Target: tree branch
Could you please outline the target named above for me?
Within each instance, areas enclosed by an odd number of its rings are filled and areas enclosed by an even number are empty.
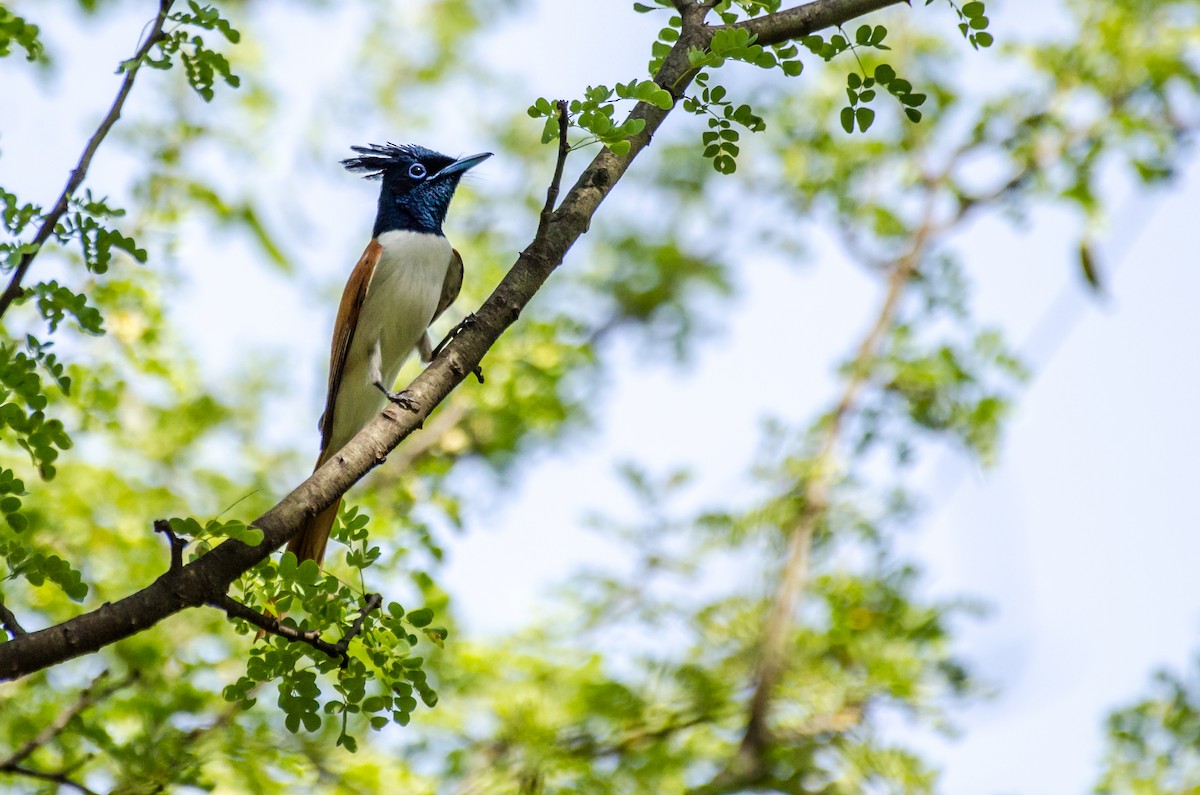
[[[154,521],[153,526],[155,532],[164,534],[167,538],[170,546],[170,571],[175,572],[183,567],[183,551],[189,542],[185,539],[181,538],[173,532],[167,520],[160,519]]]
[[[67,210],[71,199],[84,181],[94,155],[108,133],[120,117],[123,106],[146,56],[152,47],[163,38],[163,27],[174,0],[160,0],[159,9],[148,34],[132,59],[128,61],[124,79],[113,103],[108,112],[86,145],[82,155],[50,213],[46,216],[31,244],[33,248],[23,254],[4,291],[0,296],[0,318],[23,292],[21,282],[45,243],[50,239],[59,221]]]
[[[0,600],[0,626],[8,633],[11,638],[27,634],[26,630],[22,627],[15,615]]]
[[[420,408],[414,413],[390,406],[290,494],[252,524],[264,532],[264,541],[253,547],[231,539],[181,569],[167,572],[141,591],[60,624],[0,644],[0,680],[16,678],[98,649],[144,630],[182,609],[218,602],[236,578],[288,541],[311,517],[331,505],[368,472],[385,461],[389,452],[421,426],[431,411],[479,365],[482,359],[559,265],[577,239],[586,232],[594,214],[635,159],[645,149],[671,110],[639,102],[628,117],[647,122],[625,155],[617,155],[607,148],[600,151],[477,313],[475,322],[458,334],[407,389]],[[695,73],[687,57],[690,48],[706,49],[714,29],[701,23],[708,9],[698,4],[684,8],[684,27],[654,80],[679,101]],[[792,35],[804,35],[826,26],[843,23],[864,11],[892,4],[881,0],[816,0],[803,6],[808,11],[788,29]]]
[[[570,150],[568,138],[568,103],[564,100],[557,100],[555,104],[558,112],[558,143],[556,163],[554,173],[547,191],[546,201],[539,219],[539,232],[552,220],[554,209],[558,199],[565,162]]]
[[[106,687],[98,687],[107,676],[107,672],[102,672],[82,692],[74,704],[62,713],[48,726],[0,763],[0,772],[40,779],[73,788],[84,793],[93,793],[90,789],[70,779],[66,771],[48,772],[26,767],[20,764],[38,749],[50,743],[64,731],[73,719],[85,710],[131,684],[138,678],[136,672]]]
[[[828,2],[812,2],[770,14],[741,21],[729,27],[746,29],[757,36],[755,43],[764,46],[799,38],[828,27],[835,27],[855,18],[877,10],[909,0],[832,0]]]
[[[316,630],[303,631],[283,624],[278,618],[261,613],[223,593],[211,602],[211,606],[221,609],[232,618],[243,620],[268,633],[274,634],[293,642],[302,642],[324,653],[331,658],[340,659],[343,667],[349,662],[348,650],[350,642],[361,633],[362,626],[367,615],[382,606],[382,596],[378,594],[368,594],[358,616],[340,641],[333,643],[320,639],[320,632]]]
[[[803,503],[799,519],[788,534],[785,563],[762,631],[761,652],[754,677],[745,732],[736,754],[708,785],[697,789],[697,793],[726,792],[767,780],[770,774],[764,754],[773,738],[767,724],[776,686],[786,670],[788,640],[802,593],[808,581],[811,546],[816,529],[827,513],[837,479],[836,452],[841,442],[847,420],[869,379],[888,332],[894,324],[904,292],[916,274],[936,228],[936,190],[929,189],[920,227],[914,232],[909,249],[893,262],[884,299],[871,327],[861,342],[848,370],[848,378],[839,400],[828,418],[821,444],[813,460],[814,476],[798,497]]]
[[[58,784],[61,787],[68,787],[86,795],[99,795],[101,794],[68,777],[66,773],[61,771],[55,772],[42,771],[17,765],[10,768],[0,768],[0,772],[4,772],[14,775],[18,775]]]

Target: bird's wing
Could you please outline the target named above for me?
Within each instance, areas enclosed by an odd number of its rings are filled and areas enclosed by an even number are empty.
[[[343,292],[335,323],[331,349],[330,366],[326,406],[320,422],[322,461],[326,453],[332,434],[334,419],[334,408],[340,388],[346,360],[358,322],[360,312],[373,274],[382,252],[382,245],[373,239],[353,270]]]
[[[459,295],[464,277],[464,267],[462,258],[458,250],[452,249],[452,254],[443,285],[437,308],[430,321],[430,325],[437,320]],[[418,342],[418,351],[422,361],[429,363],[432,359],[433,347],[426,330]]]
[[[443,285],[441,294],[437,308],[430,322],[431,326],[456,299],[460,292],[464,277],[464,266],[462,258],[457,250],[452,249],[452,255]]]

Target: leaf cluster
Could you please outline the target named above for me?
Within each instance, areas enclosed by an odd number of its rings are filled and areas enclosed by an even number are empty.
[[[275,682],[285,727],[291,732],[318,732],[324,723],[338,726],[337,745],[356,751],[355,725],[364,722],[375,731],[393,722],[407,726],[419,700],[431,708],[439,700],[423,668],[425,658],[415,653],[423,638],[441,648],[449,631],[433,625],[434,611],[428,607],[406,611],[397,601],[390,602],[382,615],[374,612],[362,614],[365,594],[309,560],[298,563],[294,553],[287,552],[277,561],[269,558],[235,584],[246,604],[268,613],[281,615],[284,626],[301,633],[316,633],[332,644],[339,639],[323,637],[332,631],[344,633],[358,620],[362,629],[350,640],[343,658],[335,658],[307,644],[270,634],[252,648],[244,675],[224,690],[225,698],[247,709],[255,703],[258,691],[264,683]],[[361,574],[380,558],[380,548],[369,544],[368,517],[354,507],[341,512],[333,536],[349,547],[344,558],[347,566]],[[227,523],[216,534],[250,542],[242,525]],[[258,629],[237,619],[234,624],[240,634],[253,635]],[[191,519],[180,523],[180,530],[196,529]]]
[[[224,55],[208,47],[201,34],[194,32],[191,28],[218,32],[228,43],[237,44],[240,40],[240,34],[214,5],[201,5],[193,0],[188,0],[189,11],[175,11],[168,14],[168,20],[176,24],[154,44],[159,56],[148,53],[140,63],[151,68],[165,70],[172,68],[176,56],[182,62],[188,84],[207,102],[213,100],[215,82],[218,77],[231,87],[236,89],[240,84],[240,78],[232,72],[232,67]],[[131,60],[122,63],[121,71],[129,70],[137,61]]]
[[[24,51],[27,61],[38,61],[44,59],[44,48],[39,38],[39,30],[38,26],[15,14],[4,5],[0,3],[0,58],[12,54],[14,45]]]
[[[984,2],[977,0],[966,3],[960,7],[952,0],[946,0],[956,13],[960,21],[958,28],[963,37],[976,49],[990,47],[994,41],[994,37],[987,30],[989,23]],[[936,0],[926,0],[927,7]]]

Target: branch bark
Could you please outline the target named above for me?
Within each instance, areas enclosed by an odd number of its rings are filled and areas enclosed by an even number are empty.
[[[12,638],[28,633],[22,626],[14,614],[0,600],[0,625],[8,634]]]
[[[141,591],[65,622],[0,644],[0,681],[19,677],[101,648],[150,627],[181,610],[219,601],[236,578],[288,541],[313,516],[334,503],[425,421],[431,411],[472,372],[562,261],[576,240],[586,232],[594,214],[637,156],[648,146],[671,110],[639,102],[629,116],[647,122],[623,156],[604,148],[586,169],[475,316],[475,322],[460,332],[408,389],[419,408],[413,413],[389,406],[338,453],[286,497],[252,524],[264,532],[264,542],[252,547],[231,539],[177,571],[169,571]],[[678,101],[696,73],[687,58],[690,48],[706,49],[716,28],[703,24],[708,8],[701,3],[683,7],[683,29],[654,80]],[[772,35],[801,36],[904,0],[816,0],[785,13],[787,25],[771,27]],[[760,17],[752,22],[764,26],[771,17]]]
[[[729,27],[746,29],[757,36],[755,43],[765,46],[799,38],[828,27],[835,27],[860,16],[907,0],[842,0],[838,2],[812,2],[774,13],[738,22]]]
[[[44,245],[51,237],[59,221],[68,209],[70,201],[83,182],[96,151],[118,119],[145,57],[153,46],[163,38],[163,27],[174,0],[160,0],[159,10],[146,37],[132,59],[117,95],[107,114],[86,145],[79,161],[50,213],[46,216],[31,244],[35,248],[23,254],[4,291],[0,296],[0,318],[12,303],[23,294],[21,282]]]

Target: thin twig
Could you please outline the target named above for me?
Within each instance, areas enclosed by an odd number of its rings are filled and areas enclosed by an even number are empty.
[[[175,572],[183,567],[183,551],[189,542],[175,534],[171,528],[167,520],[160,519],[154,521],[153,526],[155,532],[164,534],[168,539],[170,546],[171,559],[170,564],[170,571]]]
[[[607,744],[599,744],[591,737],[567,738],[561,742],[569,754],[590,759],[621,754],[646,746],[650,742],[661,740],[696,726],[713,722],[713,716],[708,714],[700,714],[677,721],[668,721],[655,728],[644,727],[629,732]]]
[[[51,772],[41,771],[21,766],[14,766],[10,768],[0,768],[1,772],[33,778],[58,784],[61,787],[67,787],[75,790],[85,795],[99,795],[101,794],[70,778],[63,772]]]
[[[835,454],[842,437],[846,421],[861,391],[867,384],[875,361],[898,312],[905,290],[914,276],[935,229],[936,191],[928,193],[922,224],[914,233],[911,248],[894,262],[884,300],[873,325],[860,344],[849,371],[848,381],[827,423],[823,440],[815,459],[815,476],[802,495],[804,505],[800,517],[788,536],[785,565],[763,631],[762,648],[755,676],[746,729],[736,757],[718,777],[752,780],[765,774],[762,755],[768,743],[767,721],[775,688],[786,667],[788,633],[794,622],[796,609],[808,579],[811,544],[818,525],[827,512],[836,480]]]
[[[74,704],[56,718],[56,720],[0,764],[0,771],[6,770],[18,764],[40,747],[45,745],[62,733],[72,719],[86,709],[136,681],[138,674],[132,674],[107,687],[98,687],[109,674],[105,671],[98,675],[82,692]]]
[[[347,666],[349,659],[348,650],[350,642],[360,634],[366,616],[381,606],[383,597],[379,594],[368,594],[365,602],[358,616],[342,639],[336,643],[331,643],[320,638],[320,632],[316,630],[302,631],[284,624],[276,617],[264,614],[226,595],[214,600],[210,605],[226,612],[230,617],[246,621],[266,632],[277,635],[293,642],[301,642],[311,646],[332,658],[340,659],[343,667]]]
[[[57,783],[85,793],[93,793],[87,787],[70,779],[67,771],[40,771],[20,764],[39,748],[46,746],[66,730],[71,721],[85,710],[138,680],[138,675],[133,673],[106,687],[99,687],[108,674],[106,670],[96,677],[80,694],[75,703],[63,712],[49,725],[0,763],[0,772],[24,776]]]
[[[553,177],[547,190],[547,198],[540,216],[539,232],[550,223],[558,198],[566,159],[570,150],[568,139],[568,103],[564,100],[557,100],[558,120],[559,133],[558,138],[558,149],[555,169]]]
[[[163,28],[169,9],[175,0],[160,0],[159,10],[150,30],[134,57],[126,62],[125,78],[109,111],[88,142],[77,164],[52,210],[46,216],[31,244],[31,248],[22,256],[4,291],[0,296],[0,318],[11,304],[23,294],[21,282],[45,243],[50,239],[60,219],[67,211],[70,201],[83,182],[97,149],[120,116],[137,74],[151,48],[163,38]]]
[[[16,638],[17,636],[27,634],[27,631],[23,628],[14,614],[0,600],[0,625],[12,638]]]

